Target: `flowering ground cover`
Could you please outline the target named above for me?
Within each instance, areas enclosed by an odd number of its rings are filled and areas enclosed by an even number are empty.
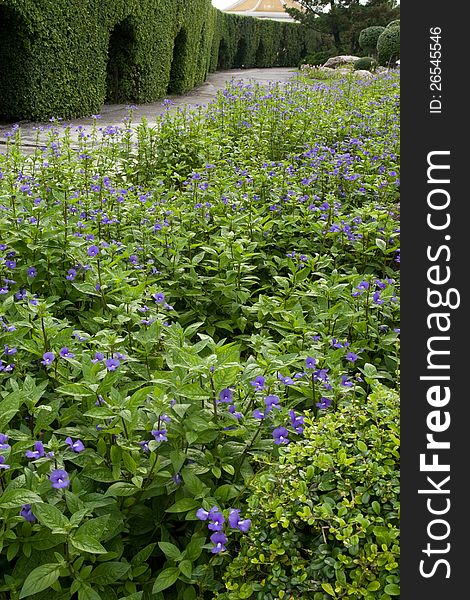
[[[138,110],[130,106],[128,119],[118,127],[101,128],[98,116],[92,132],[57,122],[37,132],[42,145],[32,154],[23,153],[19,128],[12,127],[0,162],[0,494],[0,598],[106,600],[238,598],[358,598],[387,600],[397,595],[399,316],[399,75],[391,72],[364,81],[351,78],[258,86],[232,83],[205,109],[164,113],[154,128],[138,120]]]

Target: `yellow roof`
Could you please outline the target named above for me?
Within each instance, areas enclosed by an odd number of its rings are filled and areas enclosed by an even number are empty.
[[[233,4],[224,10],[228,12],[252,12],[261,13],[265,12],[272,13],[282,13],[286,14],[284,10],[284,4],[288,7],[301,9],[300,5],[296,2],[292,0],[238,0]]]

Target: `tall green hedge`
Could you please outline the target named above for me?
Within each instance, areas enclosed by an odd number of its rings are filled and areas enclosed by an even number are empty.
[[[317,49],[320,38],[299,24],[266,21],[223,13],[213,7],[210,0],[0,0],[0,118],[42,120],[54,117],[68,118],[87,115],[98,111],[104,102],[150,102],[171,93],[181,93],[203,82],[211,70],[244,67],[293,66],[298,64],[304,55]]]

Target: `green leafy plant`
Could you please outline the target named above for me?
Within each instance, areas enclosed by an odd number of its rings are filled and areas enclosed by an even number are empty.
[[[249,486],[251,493],[248,502],[248,509],[253,525],[248,534],[241,539],[240,547],[227,567],[224,579],[227,591],[216,596],[222,600],[262,597],[268,600],[277,598],[326,600],[331,598],[388,599],[399,596],[399,428],[398,424],[399,404],[397,395],[375,382],[367,401],[344,404],[318,421],[306,421],[304,440],[288,447],[279,461],[257,475]]]
[[[355,61],[353,66],[355,70],[362,70],[373,71],[377,65],[376,60],[370,57],[363,57]]]
[[[378,39],[382,33],[385,29],[385,27],[379,26],[372,26],[364,29],[360,32],[359,37],[359,44],[362,49],[366,52],[370,54],[375,55],[377,50],[377,43]]]
[[[381,65],[390,65],[400,58],[400,29],[398,25],[396,26],[388,26],[380,35],[377,42],[377,52],[378,60]]]

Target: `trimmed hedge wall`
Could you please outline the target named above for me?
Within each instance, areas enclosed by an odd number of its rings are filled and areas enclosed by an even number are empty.
[[[214,8],[209,0],[0,0],[0,117],[10,119],[44,120],[53,117],[68,118],[89,115],[98,111],[104,102],[117,103],[127,102],[140,103],[153,101],[172,93],[180,93],[202,83],[210,71],[243,67],[296,66],[306,54],[316,51],[320,43],[320,37],[297,23],[284,23],[226,14]]]

